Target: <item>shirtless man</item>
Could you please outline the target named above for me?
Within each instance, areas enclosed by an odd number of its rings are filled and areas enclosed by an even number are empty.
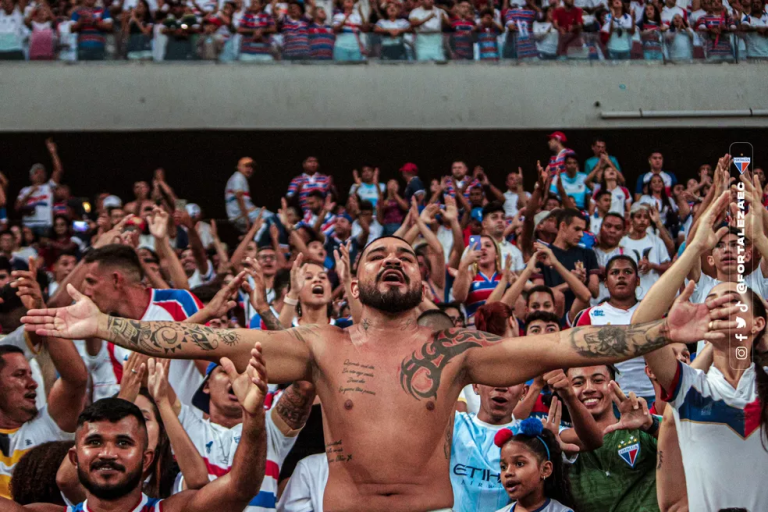
[[[67,288],[77,303],[64,309],[31,310],[23,320],[27,329],[41,335],[74,338],[99,337],[138,352],[162,357],[204,359],[230,358],[240,371],[248,364],[249,350],[260,341],[272,382],[313,381],[326,413],[323,418],[329,476],[324,498],[325,511],[355,510],[416,511],[450,509],[453,502],[449,465],[454,406],[462,387],[472,383],[501,387],[514,385],[556,368],[587,366],[620,361],[655,350],[669,343],[724,338],[723,330],[732,327],[724,318],[735,308],[720,307],[727,299],[710,301],[706,304],[676,303],[666,319],[637,325],[576,328],[563,332],[523,338],[505,339],[485,333],[455,328],[437,332],[417,325],[418,307],[424,294],[416,256],[410,245],[397,237],[383,237],[370,244],[362,254],[357,275],[351,286],[352,295],[363,303],[361,322],[346,330],[327,325],[303,326],[283,331],[215,330],[204,326],[170,322],[143,322],[106,315],[73,287]]]

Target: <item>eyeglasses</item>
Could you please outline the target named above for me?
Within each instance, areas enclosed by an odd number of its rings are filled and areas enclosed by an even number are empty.
[[[271,261],[276,259],[276,257],[275,255],[267,254],[262,254],[264,255],[259,255],[258,258],[261,261]]]

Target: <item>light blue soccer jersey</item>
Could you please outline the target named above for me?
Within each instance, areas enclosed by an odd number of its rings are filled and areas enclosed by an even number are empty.
[[[499,430],[511,426],[516,433],[520,421],[514,420],[506,425],[491,425],[477,419],[476,414],[457,412],[455,416],[450,466],[450,476],[454,494],[454,503],[453,510],[457,512],[496,511],[509,503],[509,498],[500,481],[500,449],[494,443],[494,436]]]

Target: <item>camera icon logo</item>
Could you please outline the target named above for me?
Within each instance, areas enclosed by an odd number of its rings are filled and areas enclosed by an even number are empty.
[[[735,354],[736,359],[739,360],[746,360],[748,356],[748,352],[746,347],[743,347],[739,346],[741,347],[736,347]]]

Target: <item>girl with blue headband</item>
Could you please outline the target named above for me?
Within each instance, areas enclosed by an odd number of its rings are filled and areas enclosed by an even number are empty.
[[[513,502],[496,512],[573,512],[570,486],[566,473],[559,444],[555,436],[550,430],[544,429],[540,419],[528,418],[521,423],[515,433],[511,428],[502,429],[495,435],[494,443],[501,448],[500,468],[501,472],[501,482]]]

